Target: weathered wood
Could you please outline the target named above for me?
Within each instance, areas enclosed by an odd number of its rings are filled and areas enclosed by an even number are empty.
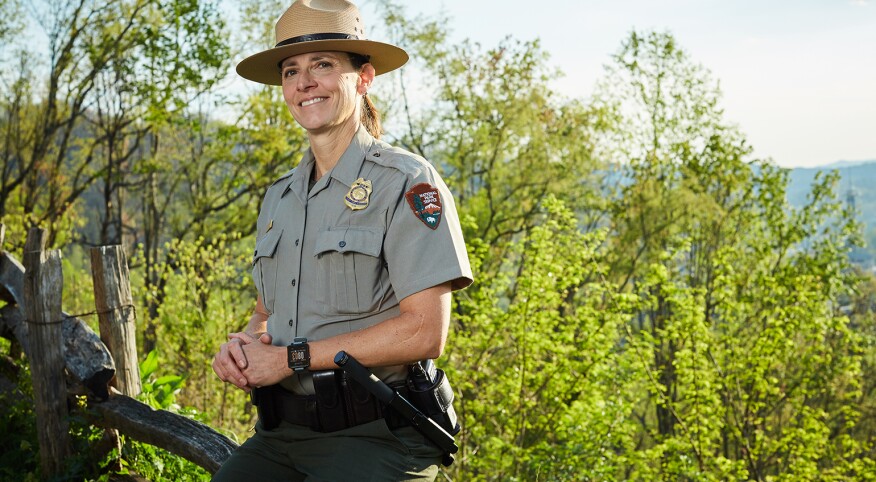
[[[66,370],[74,381],[85,386],[89,390],[89,395],[105,400],[108,396],[108,385],[116,372],[114,361],[107,348],[96,333],[84,322],[77,318],[68,318],[65,313],[64,321],[61,326],[64,340],[64,356]]]
[[[0,299],[9,303],[15,304],[22,307],[24,303],[23,295],[24,297],[24,267],[20,262],[7,252],[2,252],[0,255]]]
[[[24,286],[25,318],[29,324],[30,361],[35,400],[38,437],[42,472],[45,477],[50,478],[61,474],[66,460],[70,453],[69,432],[65,381],[61,322],[62,318],[61,302],[63,285],[60,250],[44,251],[47,232],[34,227],[29,233],[25,245],[24,261],[25,271]]]
[[[100,415],[91,421],[96,425],[119,430],[123,434],[135,439],[164,449],[187,459],[214,474],[237,447],[236,443],[218,433],[208,426],[196,421],[168,411],[156,410],[141,402],[113,391],[109,399],[103,402],[91,404],[91,408]]]
[[[103,399],[108,397],[107,385],[115,372],[113,361],[107,349],[93,330],[82,320],[62,313],[61,329],[63,341],[63,351],[65,372],[69,376],[68,383],[82,386],[88,390],[88,395]],[[0,332],[14,335],[29,360],[34,357],[31,351],[27,327],[21,309],[14,305],[7,305],[0,309]]]
[[[96,308],[98,313],[101,339],[108,348],[115,362],[116,374],[111,384],[123,394],[136,397],[141,391],[141,386],[136,346],[135,314],[129,279],[129,272],[123,247],[117,245],[91,248],[91,259]]]

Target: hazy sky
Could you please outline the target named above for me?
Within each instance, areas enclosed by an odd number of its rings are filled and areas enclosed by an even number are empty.
[[[553,63],[567,74],[553,84],[565,96],[588,98],[603,67],[632,29],[670,31],[695,62],[704,65],[721,84],[726,119],[737,124],[755,149],[755,156],[772,158],[777,164],[788,167],[821,165],[841,160],[876,159],[876,0],[535,0],[411,0],[402,2],[413,13],[433,14],[443,11],[449,15],[453,40],[469,38],[491,48],[507,35],[524,40],[540,38]],[[359,2],[371,26],[378,23],[366,0]]]

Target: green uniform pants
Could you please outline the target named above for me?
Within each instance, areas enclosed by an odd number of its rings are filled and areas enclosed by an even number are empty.
[[[213,481],[241,481],[245,482],[284,481],[433,481],[437,475],[442,452],[412,427],[407,426],[390,430],[382,418],[370,423],[331,433],[315,432],[306,427],[283,422],[274,430],[264,430],[258,424],[256,434],[239,447],[213,477]]]

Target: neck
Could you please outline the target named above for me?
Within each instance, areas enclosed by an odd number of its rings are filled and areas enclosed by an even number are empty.
[[[308,136],[315,161],[314,172],[314,179],[319,179],[336,165],[342,155],[346,150],[359,127],[359,122],[345,122],[345,123],[325,132],[308,132]]]

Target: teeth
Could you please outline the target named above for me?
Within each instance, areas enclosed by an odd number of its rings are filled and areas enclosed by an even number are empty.
[[[326,99],[319,97],[321,98],[316,98],[305,101],[301,103],[301,106],[304,107],[320,102],[324,101]]]

